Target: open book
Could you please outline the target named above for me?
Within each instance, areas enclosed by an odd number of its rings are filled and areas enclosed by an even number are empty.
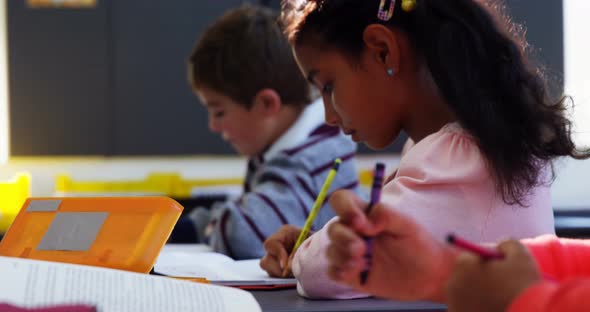
[[[295,287],[296,283],[295,279],[291,278],[272,278],[263,270],[259,266],[260,259],[244,260],[235,260],[225,255],[208,251],[197,245],[197,247],[192,247],[191,252],[185,250],[165,248],[161,253],[154,267],[154,272],[163,275],[179,277],[196,277],[207,278],[212,284],[241,287],[246,289],[275,288],[282,288]]]
[[[252,294],[238,289],[177,280],[165,277],[94,267],[6,257],[0,257],[0,303],[7,303],[24,307],[31,307],[79,303],[95,306],[99,312],[116,312],[139,311],[149,312],[172,311],[262,311]]]

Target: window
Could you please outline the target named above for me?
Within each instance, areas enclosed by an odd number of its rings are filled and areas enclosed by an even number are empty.
[[[564,68],[565,90],[566,94],[571,95],[574,100],[575,108],[573,113],[575,138],[576,142],[579,146],[590,146],[590,42],[587,38],[587,32],[590,27],[590,21],[587,15],[590,10],[590,1],[586,0],[564,0],[564,48],[565,64]]]

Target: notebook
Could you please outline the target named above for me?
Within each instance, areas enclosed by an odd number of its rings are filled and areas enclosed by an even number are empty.
[[[229,311],[249,311],[258,312],[262,309],[250,293],[239,289],[184,281],[163,277],[111,269],[87,266],[8,257],[0,257],[0,275],[4,283],[0,283],[0,302],[25,308],[72,304],[81,304],[95,306],[99,312],[118,312],[135,311],[150,312],[173,311],[177,312],[210,311],[222,312]]]
[[[230,286],[237,287],[244,289],[274,289],[291,288],[296,286],[296,280],[292,278],[272,278],[263,270],[259,266],[260,259],[242,260],[234,260],[226,255],[210,251],[211,249],[204,245],[193,245],[175,246],[166,245],[155,264],[153,271],[157,274],[178,277],[194,278],[197,277],[208,279],[211,284]]]

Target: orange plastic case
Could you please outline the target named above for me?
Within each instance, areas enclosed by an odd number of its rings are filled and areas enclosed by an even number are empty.
[[[166,242],[183,209],[181,205],[172,199],[165,197],[69,197],[65,198],[28,198],[0,244],[0,256],[16,257],[97,266],[146,273],[151,270],[161,249]]]

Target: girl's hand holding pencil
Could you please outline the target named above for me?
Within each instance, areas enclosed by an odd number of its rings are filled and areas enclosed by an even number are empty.
[[[285,225],[278,231],[265,240],[264,245],[266,253],[260,263],[261,268],[267,272],[272,277],[292,277],[292,273],[290,269],[288,270],[287,274],[283,275],[285,268],[290,268],[290,263],[291,257],[289,257],[289,252],[293,249],[301,231],[301,228],[290,225]],[[311,231],[309,235],[313,234]]]
[[[330,225],[328,235],[331,241],[327,251],[329,265],[328,272],[330,277],[359,291],[386,298],[397,300],[426,300],[444,302],[444,286],[452,269],[457,251],[439,240],[434,239],[431,234],[411,218],[404,215],[389,205],[382,203],[375,204],[370,214],[366,216],[365,211],[368,204],[351,191],[338,191],[331,196],[330,203],[340,220]],[[368,250],[365,237],[373,237],[371,266],[369,267],[365,256]],[[369,268],[369,279],[362,285],[360,273]]]
[[[270,276],[281,277],[288,277],[292,276],[291,267],[292,260],[297,250],[301,245],[311,234],[311,228],[319,211],[322,206],[341,163],[341,158],[336,158],[316,199],[308,217],[302,229],[291,226],[283,226],[280,230],[265,241],[264,246],[267,253],[261,261],[260,266],[269,273]],[[280,274],[277,268],[277,263],[281,269]]]
[[[294,256],[297,250],[301,245],[309,236],[310,231],[312,226],[319,211],[323,205],[325,199],[329,191],[334,178],[339,168],[341,163],[341,159],[337,158],[334,162],[332,168],[329,172],[325,181],[316,199],[308,217],[290,253],[287,264],[284,268],[281,276],[287,276],[291,270],[291,263]]]

